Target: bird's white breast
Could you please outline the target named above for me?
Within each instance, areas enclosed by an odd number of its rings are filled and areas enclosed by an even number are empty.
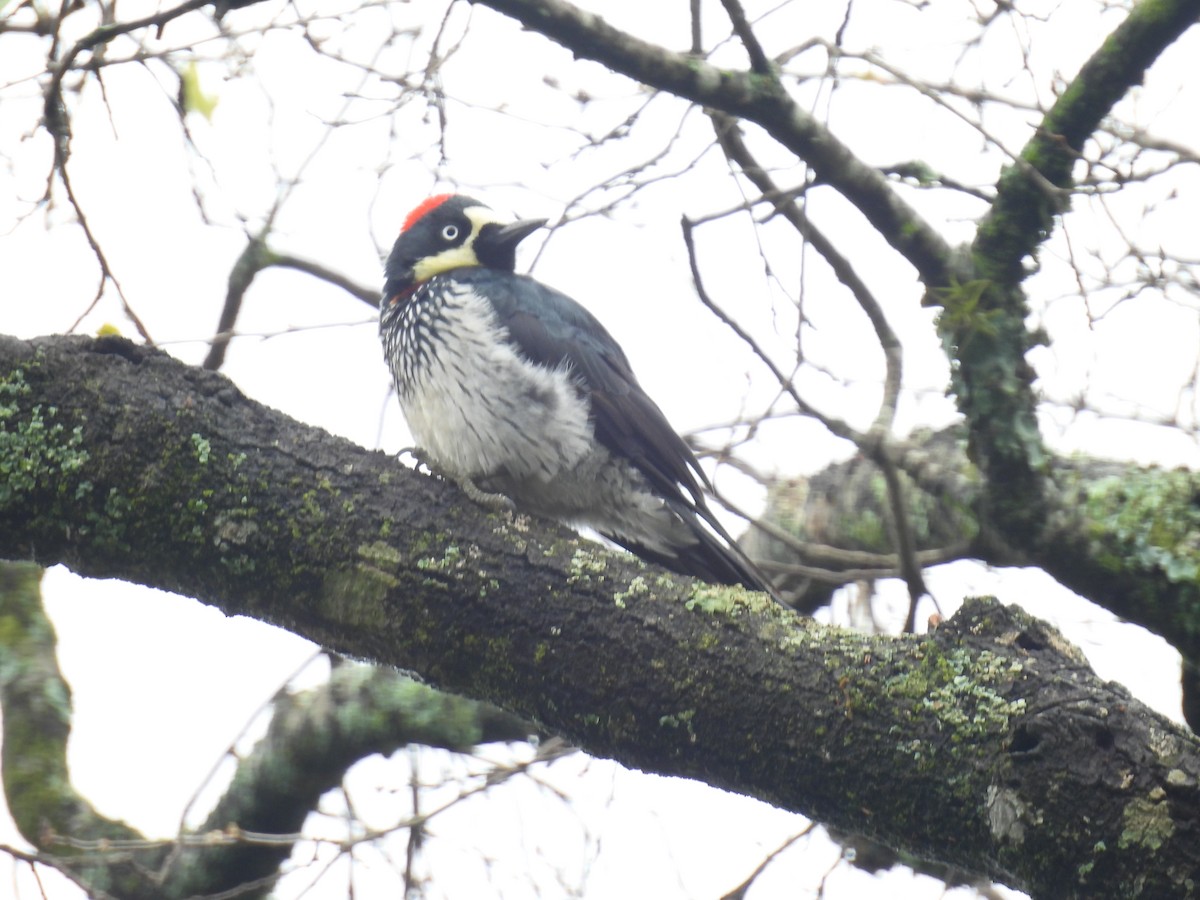
[[[592,449],[592,431],[587,406],[565,368],[551,369],[524,359],[502,331],[489,303],[470,288],[450,281],[443,304],[418,340],[430,341],[425,363],[400,387],[400,402],[417,443],[435,464],[452,476],[478,478],[500,473],[519,479],[549,480],[578,464]]]

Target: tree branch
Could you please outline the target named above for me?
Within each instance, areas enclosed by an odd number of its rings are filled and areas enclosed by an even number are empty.
[[[848,199],[898,252],[916,268],[925,284],[945,284],[955,267],[951,248],[934,228],[896,194],[883,175],[857,158],[837,137],[792,99],[774,75],[719,69],[692,55],[673,52],[615,28],[601,18],[562,0],[473,0],[506,15],[572,51],[576,56],[594,60],[623,75],[703,105],[755,123],[813,168],[819,181],[829,185]]]
[[[765,197],[782,197],[776,203],[778,210],[827,262],[841,283],[847,287],[872,324],[885,358],[886,371],[881,404],[866,440],[857,441],[859,449],[875,461],[884,477],[892,509],[891,521],[901,573],[910,591],[910,611],[906,621],[906,631],[915,631],[915,616],[919,599],[928,593],[916,555],[916,546],[907,509],[907,491],[901,480],[894,453],[889,452],[902,381],[903,361],[902,345],[887,319],[881,305],[850,263],[809,219],[794,199],[781,195],[772,178],[753,156],[742,139],[736,122],[721,114],[710,113],[719,144],[731,163],[735,163]]]
[[[773,78],[777,77],[776,69],[766,55],[752,28],[744,10],[738,0],[721,0],[729,17],[735,33],[741,41],[750,61],[752,71],[756,74]]]
[[[1193,499],[1200,495],[1200,474],[1073,455],[1049,459],[1048,535],[1036,548],[1018,553],[989,531],[974,473],[965,457],[960,426],[931,434],[919,433],[896,449],[909,468],[919,459],[924,470],[918,477],[901,479],[919,564],[930,565],[958,558],[976,558],[997,566],[1036,565],[1060,583],[1123,619],[1161,635],[1189,660],[1200,659],[1200,593],[1192,573],[1200,571],[1200,550],[1194,543],[1200,528],[1200,511]],[[882,475],[872,458],[859,456],[808,477],[776,482],[769,487],[764,526],[752,530],[744,547],[771,573],[789,572],[815,579],[806,589],[784,580],[780,588],[810,612],[826,602],[835,588],[859,578],[899,577],[897,547],[887,529]],[[1189,724],[1200,731],[1200,714],[1188,713]],[[823,566],[818,584],[808,567]]]
[[[1053,230],[1053,216],[1065,209],[1073,181],[1070,174],[1086,143],[1118,101],[1143,80],[1146,72],[1162,53],[1200,18],[1200,3],[1195,0],[1140,0],[1084,65],[1062,93],[1020,155],[1019,163],[1007,169],[999,182],[996,199],[981,222],[972,249],[976,269],[981,275],[1011,286],[1025,278],[1023,263]]]
[[[489,705],[447,695],[386,669],[349,664],[336,667],[327,685],[294,695],[283,694],[276,700],[268,733],[239,765],[231,785],[197,832],[201,834],[227,830],[232,823],[239,831],[273,834],[297,834],[323,794],[339,785],[349,766],[375,752],[386,756],[411,743],[465,752],[482,743],[524,741],[538,729]],[[292,851],[291,842],[272,845],[238,844],[188,845],[177,848],[164,868],[165,884],[163,896],[183,898],[213,894],[245,884],[271,880]]]
[[[349,766],[372,753],[388,754],[411,743],[465,752],[482,743],[524,741],[539,729],[492,706],[438,692],[388,669],[349,664],[336,667],[327,685],[295,694],[282,693],[275,701],[267,734],[238,765],[232,782],[197,833],[179,836],[178,842],[149,840],[124,824],[100,816],[72,787],[65,763],[72,714],[69,688],[57,667],[54,630],[43,612],[39,587],[42,569],[29,563],[0,563],[0,628],[6,665],[0,668],[0,706],[3,710],[3,784],[8,805],[23,836],[41,851],[38,861],[61,870],[93,895],[131,900],[168,900],[238,890],[238,897],[266,896],[294,845],[288,835],[297,835],[322,794],[338,785]],[[248,833],[279,838],[268,841],[239,840]]]
[[[142,879],[126,858],[118,862],[90,860],[56,843],[56,835],[82,834],[102,840],[134,840],[142,836],[123,823],[102,817],[72,786],[67,768],[67,747],[71,726],[71,692],[57,665],[55,633],[42,608],[40,589],[42,569],[36,565],[0,564],[0,631],[5,637],[0,678],[0,709],[4,710],[1,764],[6,801],[17,827],[30,842],[55,855],[44,860],[74,871],[74,876],[100,898],[112,894],[125,899],[147,896],[136,891]]]
[[[315,262],[288,254],[274,252],[266,242],[269,224],[259,235],[249,237],[246,246],[230,271],[225,301],[219,318],[217,330],[203,365],[207,369],[218,371],[223,364],[228,344],[232,337],[245,295],[254,279],[262,271],[273,266],[295,269],[339,287],[373,308],[378,308],[379,290],[364,287],[345,276]]]
[[[1027,273],[1025,262],[1053,231],[1054,216],[1067,209],[1072,170],[1087,140],[1130,87],[1141,82],[1147,69],[1200,15],[1198,0],[1141,0],[1085,64],[1048,113],[1014,165],[1007,168],[998,183],[995,201],[980,223],[970,252],[974,276],[968,283],[935,282],[933,296],[944,308],[938,327],[956,364],[951,385],[969,426],[972,457],[986,475],[990,501],[989,515],[1013,545],[1034,551],[1046,543],[1044,530],[1049,516],[1044,449],[1036,417],[1035,373],[1025,356],[1038,340],[1025,325],[1029,312],[1021,284]]]
[[[977,599],[930,636],[891,638],[853,634],[798,618],[757,594],[699,585],[581,542],[563,528],[478,510],[451,487],[247,400],[225,379],[119,338],[0,339],[0,468],[18,488],[0,496],[0,555],[66,563],[83,574],[131,580],[194,596],[227,612],[275,622],[335,650],[418,672],[434,682],[534,719],[591,751],[649,771],[694,778],[760,798],[925,858],[933,857],[1046,897],[1186,897],[1186,880],[1200,865],[1200,846],[1193,838],[1200,798],[1200,742],[1095,675],[1059,634],[1016,609]]]

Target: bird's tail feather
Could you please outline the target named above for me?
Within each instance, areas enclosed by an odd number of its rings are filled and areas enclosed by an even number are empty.
[[[674,542],[668,547],[652,547],[624,535],[607,533],[603,535],[638,556],[676,572],[714,584],[741,585],[751,590],[765,592],[778,602],[784,602],[767,576],[747,555],[707,507],[668,501],[668,505],[683,524],[693,539],[685,542]]]

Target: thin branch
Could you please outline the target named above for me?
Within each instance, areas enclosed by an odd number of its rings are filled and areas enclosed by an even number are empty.
[[[733,889],[721,896],[720,900],[743,900],[748,890],[769,865],[783,853],[804,837],[812,833],[816,825],[810,824],[786,840],[772,852],[768,854],[743,882]]]
[[[886,482],[901,574],[909,590],[910,602],[907,630],[914,630],[917,603],[927,592],[916,556],[916,549],[905,496],[893,453],[886,452],[890,432],[894,423],[902,380],[903,347],[887,320],[880,303],[849,262],[823,233],[813,225],[799,205],[791,197],[775,201],[776,208],[827,261],[837,277],[850,291],[871,322],[885,356],[886,370],[882,403],[865,441],[856,442],[880,467]],[[719,142],[726,154],[764,195],[780,195],[779,188],[748,150],[734,121],[719,113],[710,112]]]
[[[203,368],[213,371],[220,369],[246,293],[255,277],[267,263],[269,256],[265,241],[268,225],[258,235],[252,236],[230,270],[225,301],[220,314],[216,333],[211,340],[209,351],[203,363]]]
[[[891,513],[891,521],[895,536],[901,574],[909,594],[909,609],[906,618],[904,630],[909,633],[915,632],[917,606],[921,598],[929,592],[923,580],[921,566],[917,563],[915,542],[909,517],[906,494],[901,483],[896,465],[888,454],[881,454],[880,467],[885,479]],[[886,441],[886,434],[873,428],[873,435],[882,441]]]
[[[106,43],[121,35],[149,27],[161,27],[173,19],[210,4],[213,0],[187,0],[178,6],[127,22],[101,25],[75,43],[51,71],[51,76],[44,93],[44,125],[54,138],[56,155],[55,166],[60,168],[69,155],[69,126],[62,89],[62,82],[67,72],[71,70],[77,57],[84,52]]]
[[[598,16],[562,0],[471,0],[487,5],[570,49],[575,55],[598,61],[614,71],[708,107],[757,123],[781,144],[811,165],[819,181],[832,187],[848,199],[917,270],[927,284],[945,284],[957,266],[951,249],[943,237],[896,193],[880,172],[863,162],[827,128],[793,100],[778,82],[755,73],[724,70],[688,54],[673,52],[611,26]]]
[[[292,269],[303,272],[342,289],[357,299],[375,309],[379,307],[380,289],[365,286],[344,275],[313,261],[289,254],[271,252],[269,259],[269,265]]]
[[[275,266],[297,270],[339,287],[373,308],[377,308],[379,291],[368,288],[318,263],[288,254],[277,254],[265,244],[265,230],[257,236],[251,237],[230,272],[226,297],[219,320],[217,332],[210,338],[210,348],[202,367],[217,371],[223,363],[228,345],[233,337],[241,336],[234,328],[246,293],[255,277],[265,269]]]
[[[792,565],[763,560],[764,567],[800,574],[831,584],[843,584],[858,578],[885,578],[898,577],[903,569],[897,555],[843,548],[800,538],[768,519],[756,518],[731,499],[718,493],[717,498],[727,509],[745,519],[751,527],[782,543],[807,562],[793,569]],[[940,548],[916,551],[913,555],[916,562],[921,568],[966,558],[970,551],[970,544],[966,541]]]
[[[685,216],[680,219],[685,246],[688,252],[694,287],[701,302],[742,340],[746,343],[776,379],[782,391],[790,397],[799,411],[814,418],[835,435],[858,444],[864,436],[845,421],[825,414],[809,404],[799,393],[791,376],[781,370],[749,333],[714,301],[704,287],[695,246],[692,222]]]
[[[105,282],[111,282],[116,290],[121,302],[123,311],[133,324],[141,337],[149,344],[154,343],[145,326],[130,304],[103,251],[91,228],[73,189],[64,157],[58,168],[59,174],[67,194],[69,202],[76,213],[77,220],[97,261],[101,271],[96,293],[91,303],[70,327],[69,331],[74,331],[86,316],[95,308],[102,296]]]
[[[698,58],[703,56],[703,48],[701,14],[701,0],[689,0],[691,37],[691,47],[690,54]]]
[[[720,113],[710,111],[718,142],[729,159],[735,163],[760,192],[774,207],[829,264],[838,280],[848,288],[870,321],[884,354],[886,368],[883,399],[875,421],[876,427],[890,428],[894,420],[902,380],[903,358],[902,345],[887,320],[880,303],[849,261],[823,233],[813,225],[801,207],[795,202],[794,194],[780,189],[752,155],[743,140],[735,120]]]
[[[735,33],[741,41],[748,55],[752,71],[759,75],[775,77],[775,70],[757,38],[747,18],[744,10],[738,0],[720,0],[729,17]]]

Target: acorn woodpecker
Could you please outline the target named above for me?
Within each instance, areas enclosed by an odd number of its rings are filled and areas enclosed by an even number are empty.
[[[773,593],[768,580],[744,554],[709,509],[704,494],[711,486],[691,450],[640,386],[621,347],[591,313],[562,293],[514,271],[517,243],[545,224],[543,219],[504,223],[484,203],[462,195],[443,194],[428,199],[409,213],[386,264],[386,283],[381,302],[380,336],[402,408],[423,459],[481,503],[506,498],[519,510],[590,527],[644,559],[712,583],[735,584]]]

